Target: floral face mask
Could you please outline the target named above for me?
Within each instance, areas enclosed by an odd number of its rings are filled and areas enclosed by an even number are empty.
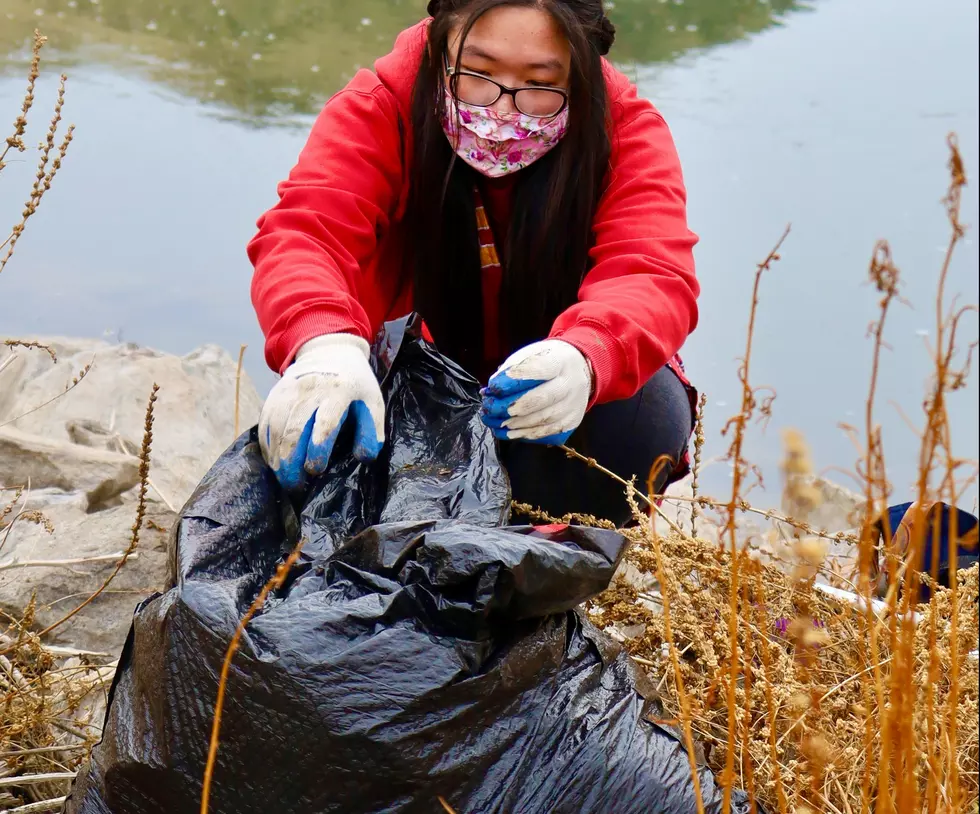
[[[489,107],[480,107],[458,102],[447,89],[443,128],[451,144],[460,158],[483,175],[493,178],[521,170],[538,160],[556,146],[567,131],[568,121],[567,107],[554,117],[544,118],[523,114],[519,112],[501,113]]]

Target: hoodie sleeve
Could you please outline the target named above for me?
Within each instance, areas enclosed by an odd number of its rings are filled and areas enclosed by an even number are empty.
[[[372,72],[360,71],[346,88],[327,101],[294,168],[278,188],[279,202],[258,220],[258,231],[246,248],[254,269],[250,294],[266,343],[266,360],[271,368],[282,373],[302,344],[321,334],[349,332],[371,341],[371,323],[358,298],[361,271],[376,251],[379,234],[383,234],[398,203],[403,183],[402,151],[397,103]]]
[[[613,129],[613,149],[607,183],[594,219],[595,244],[590,254],[592,264],[579,290],[579,301],[558,317],[550,335],[574,345],[589,359],[595,374],[594,403],[603,403],[632,397],[680,348],[697,325],[699,285],[695,276],[693,250],[698,238],[687,226],[685,189],[679,160],[669,129],[660,114],[649,103],[639,99],[631,86],[616,103],[622,113]]]

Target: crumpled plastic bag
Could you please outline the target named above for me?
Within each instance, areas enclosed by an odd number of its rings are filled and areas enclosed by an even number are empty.
[[[300,537],[305,540],[301,562],[246,628],[227,686],[210,809],[214,814],[440,812],[439,795],[458,813],[544,814],[694,812],[696,805],[687,752],[676,732],[652,721],[661,711],[636,689],[646,682],[624,652],[575,611],[578,605],[607,587],[627,543],[617,532],[581,527],[508,527],[510,489],[491,436],[479,420],[479,384],[422,339],[417,316],[387,325],[374,348],[374,360],[388,407],[385,457],[367,466],[342,453],[297,506],[284,496],[262,458],[253,428],[218,460],[182,511],[173,539],[171,588],[139,605],[111,690],[103,739],[76,781],[66,808],[69,814],[156,814],[198,811],[221,665],[233,631],[258,593]],[[706,811],[721,812],[721,793],[704,767],[699,777]],[[735,795],[734,812],[748,812],[744,796]],[[337,449],[350,451],[350,439],[343,432]]]

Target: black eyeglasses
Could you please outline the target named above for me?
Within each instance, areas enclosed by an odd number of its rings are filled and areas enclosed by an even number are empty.
[[[518,111],[526,115],[542,118],[549,118],[557,115],[563,111],[567,104],[567,93],[561,89],[532,87],[510,88],[484,76],[466,71],[458,71],[450,66],[447,54],[444,58],[446,70],[449,77],[449,89],[455,99],[459,102],[477,107],[488,107],[494,104],[505,94],[511,96]]]

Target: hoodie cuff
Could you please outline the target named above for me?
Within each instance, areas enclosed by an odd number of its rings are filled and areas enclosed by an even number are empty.
[[[576,348],[584,355],[590,366],[593,374],[593,389],[588,406],[589,410],[597,403],[602,403],[605,394],[615,379],[622,353],[617,339],[601,325],[585,321],[558,333],[552,334],[549,338],[562,340]]]
[[[319,311],[311,310],[298,315],[277,338],[270,353],[270,367],[282,374],[294,360],[301,346],[312,339],[328,334],[349,333],[361,337],[370,344],[371,338],[358,323],[333,311]]]

